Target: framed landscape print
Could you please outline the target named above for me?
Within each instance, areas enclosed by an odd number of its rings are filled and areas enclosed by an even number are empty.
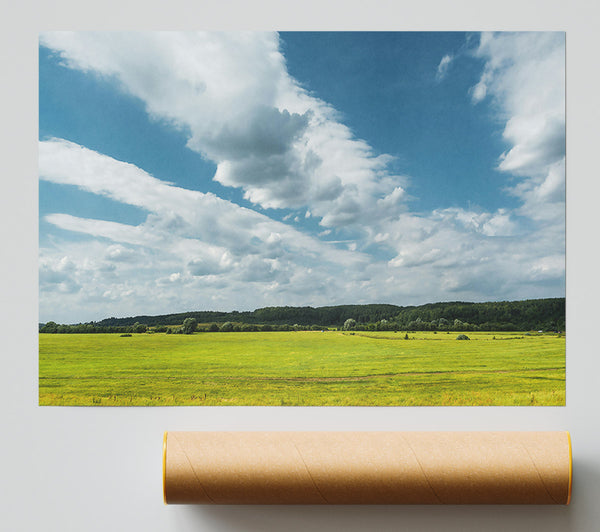
[[[39,397],[40,405],[349,405],[565,405],[565,34],[561,32],[97,32],[50,32],[39,35]]]

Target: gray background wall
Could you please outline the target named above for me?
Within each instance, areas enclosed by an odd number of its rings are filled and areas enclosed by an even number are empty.
[[[0,113],[1,174],[0,215],[1,282],[0,299],[1,346],[0,529],[12,531],[103,531],[107,530],[180,531],[359,531],[363,530],[476,531],[592,531],[600,529],[600,431],[598,394],[600,367],[597,264],[598,256],[598,123],[600,119],[597,60],[599,40],[595,30],[599,12],[584,2],[506,0],[502,2],[459,1],[365,2],[234,2],[150,1],[106,0],[102,2],[57,1],[50,3],[27,1],[2,7]],[[567,31],[568,141],[567,174],[567,407],[317,408],[193,408],[66,408],[37,407],[37,33],[47,29],[343,29],[434,30],[529,29]],[[461,506],[304,507],[242,506],[206,507],[163,506],[161,488],[161,451],[163,430],[571,430],[574,450],[573,502],[569,507]]]

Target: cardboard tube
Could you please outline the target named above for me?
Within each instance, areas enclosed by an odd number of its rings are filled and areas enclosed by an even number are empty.
[[[571,448],[569,432],[169,432],[164,435],[163,482],[165,503],[196,504],[569,504],[571,489]]]

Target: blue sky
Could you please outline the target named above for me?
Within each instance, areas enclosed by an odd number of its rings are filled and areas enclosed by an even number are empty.
[[[403,305],[452,300],[480,301],[564,296],[565,82],[563,33],[303,33],[85,33],[51,32],[40,35],[39,133],[40,137],[40,321],[79,322],[118,316],[204,310],[246,310],[271,305],[313,305],[383,302]]]
[[[283,33],[283,46],[290,74],[343,114],[343,120],[359,138],[367,139],[378,152],[390,154],[398,158],[395,169],[408,175],[419,176],[412,184],[411,193],[415,197],[412,207],[418,210],[449,206],[467,206],[474,203],[490,209],[501,207],[509,200],[505,194],[500,194],[503,179],[494,171],[493,163],[505,146],[499,129],[493,122],[488,111],[473,106],[468,96],[469,89],[479,81],[483,61],[465,54],[459,68],[441,82],[437,80],[437,68],[442,57],[449,53],[458,53],[466,47],[470,34],[449,32],[426,33],[398,32],[352,33]]]

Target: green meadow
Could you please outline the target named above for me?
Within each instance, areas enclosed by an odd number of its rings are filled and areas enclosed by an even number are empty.
[[[404,332],[293,331],[289,332],[267,332],[197,333],[190,335],[147,333],[123,337],[117,334],[39,334],[39,404],[44,405],[299,405],[565,405],[565,338],[556,334],[468,332],[469,340],[457,340],[458,332],[413,332],[406,340]]]

